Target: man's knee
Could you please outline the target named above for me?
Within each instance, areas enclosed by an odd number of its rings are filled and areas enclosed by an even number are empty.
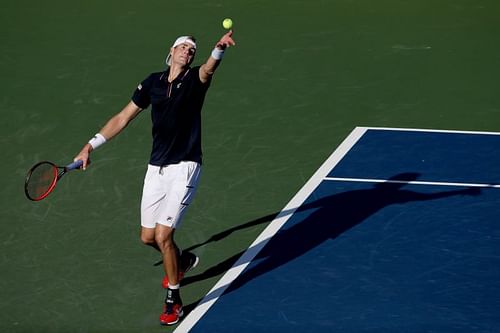
[[[154,229],[151,230],[143,228],[141,231],[140,240],[146,245],[154,245],[156,244],[155,235]]]
[[[146,236],[142,235],[141,236],[141,241],[143,244],[151,246],[152,245],[156,244],[156,242],[154,238],[150,238]]]
[[[166,227],[159,225],[156,229],[155,236],[155,240],[158,245],[162,251],[167,250],[171,250],[176,248],[176,246],[173,238],[175,229],[169,228],[171,227]]]
[[[172,237],[163,235],[158,235],[158,233],[155,237],[155,241],[162,250],[168,250],[175,249],[175,244]]]

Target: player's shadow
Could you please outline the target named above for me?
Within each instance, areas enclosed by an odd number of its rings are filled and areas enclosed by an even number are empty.
[[[239,288],[249,281],[291,261],[313,249],[328,240],[337,238],[341,234],[358,225],[383,208],[395,204],[404,204],[409,202],[433,200],[459,195],[480,195],[480,188],[471,188],[425,193],[402,189],[403,186],[419,177],[419,173],[404,173],[395,176],[383,183],[379,183],[368,189],[352,190],[324,197],[300,206],[294,213],[311,211],[310,216],[288,228],[281,229],[258,253],[254,260],[258,263],[253,265],[237,278],[224,292],[228,293]],[[243,251],[230,257],[200,274],[187,277],[181,283],[185,285],[216,276],[225,272],[232,267],[235,262],[243,256]],[[270,215],[231,229],[224,233],[218,235],[218,239],[225,237],[236,230],[252,226],[272,220],[277,214]],[[189,312],[198,302],[186,307]],[[215,296],[219,292],[215,290],[211,293]],[[310,269],[304,265],[305,270]],[[206,299],[210,300],[210,294]]]

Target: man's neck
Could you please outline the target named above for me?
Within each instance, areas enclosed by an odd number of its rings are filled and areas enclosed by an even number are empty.
[[[185,68],[175,64],[172,64],[171,68],[170,66],[170,70],[168,76],[168,80],[169,82],[173,82],[178,76],[181,73],[185,70]]]

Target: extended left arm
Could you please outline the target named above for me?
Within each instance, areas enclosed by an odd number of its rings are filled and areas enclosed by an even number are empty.
[[[232,37],[233,31],[231,30],[223,36],[217,43],[209,58],[207,59],[206,63],[201,66],[199,71],[200,81],[204,83],[208,82],[215,72],[221,60],[226,48],[236,45]]]

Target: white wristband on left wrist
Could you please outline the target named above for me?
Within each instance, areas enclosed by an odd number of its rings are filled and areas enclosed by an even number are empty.
[[[211,55],[214,59],[219,60],[221,60],[222,59],[224,54],[224,50],[218,49],[220,48],[215,47],[212,52]]]

